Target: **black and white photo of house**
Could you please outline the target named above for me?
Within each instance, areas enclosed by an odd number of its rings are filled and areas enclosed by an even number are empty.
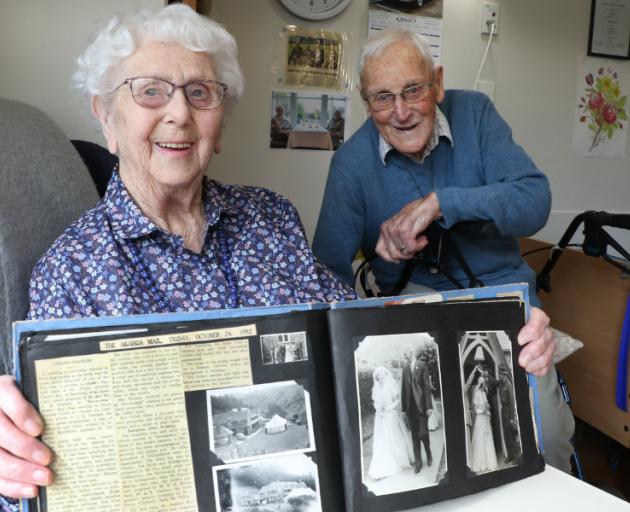
[[[362,481],[370,492],[376,495],[392,494],[436,485],[442,480],[447,468],[442,392],[438,346],[432,334],[424,332],[404,334],[368,336],[361,341],[355,352],[355,362],[360,424],[361,446]]]
[[[294,381],[279,382],[240,387],[211,390],[206,391],[208,417],[210,449],[225,462],[254,458],[287,452],[313,450],[314,444],[309,394],[303,387]]]
[[[299,454],[290,456],[268,458],[225,466],[213,467],[215,498],[219,512],[322,512],[320,501],[316,464],[306,455]]]
[[[463,386],[462,393],[465,415],[467,458],[469,469],[476,474],[481,474],[506,468],[520,463],[522,452],[520,431],[515,401],[512,359],[512,343],[507,333],[503,331],[488,331],[484,332],[464,332],[459,335],[460,368]]]
[[[281,333],[262,335],[260,337],[262,358],[264,365],[295,362],[308,360],[308,355],[306,339],[306,332],[292,332],[290,333]]]

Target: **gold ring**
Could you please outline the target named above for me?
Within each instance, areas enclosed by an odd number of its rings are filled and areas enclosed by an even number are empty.
[[[404,244],[403,243],[400,247],[400,252],[402,252],[400,253],[405,252],[406,248],[406,245]]]

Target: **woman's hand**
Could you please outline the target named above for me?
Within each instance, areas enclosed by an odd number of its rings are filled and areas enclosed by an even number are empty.
[[[2,375],[0,379],[0,494],[15,498],[28,498],[36,496],[38,492],[38,485],[48,485],[52,480],[52,473],[48,466],[52,459],[51,449],[35,438],[43,432],[43,421],[34,408],[23,396],[10,375]]]
[[[529,372],[537,376],[544,376],[550,368],[552,363],[552,356],[555,346],[551,329],[549,327],[549,318],[540,308],[532,307],[530,316],[528,322],[520,331],[518,335],[518,343],[523,347],[519,356],[519,364]]]

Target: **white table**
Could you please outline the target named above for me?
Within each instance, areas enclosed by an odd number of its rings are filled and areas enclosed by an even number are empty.
[[[290,132],[288,140],[288,148],[306,148],[315,149],[332,150],[332,140],[330,134],[327,130],[319,129],[295,129]]]
[[[506,512],[581,512],[585,511],[608,512],[630,512],[630,504],[547,465],[545,471],[537,475],[512,483],[475,494],[409,510],[408,512]]]

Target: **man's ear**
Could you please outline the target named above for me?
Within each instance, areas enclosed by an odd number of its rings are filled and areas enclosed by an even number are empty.
[[[91,107],[93,115],[97,118],[101,125],[102,131],[107,143],[108,150],[113,154],[116,154],[117,150],[117,143],[112,124],[112,116],[103,99],[99,96],[92,96]]]
[[[443,78],[443,67],[439,64],[434,70],[434,82],[435,80],[434,86],[436,93],[436,101],[439,105],[444,99],[445,95],[444,83]]]

